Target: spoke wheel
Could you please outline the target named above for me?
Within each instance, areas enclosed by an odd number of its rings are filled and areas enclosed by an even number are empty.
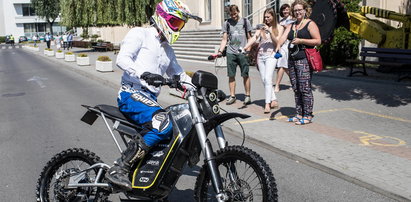
[[[222,179],[222,183],[224,192],[228,197],[228,201],[265,202],[277,201],[277,190],[275,180],[271,170],[263,159],[256,153],[246,147],[238,146],[229,146],[218,152],[216,157],[216,161],[219,172]],[[201,170],[196,182],[195,189],[195,199],[198,201],[217,201],[215,192],[210,179],[210,175],[208,171],[208,167],[204,165]]]
[[[100,188],[92,187],[78,187],[74,188],[68,187],[70,177],[76,178],[78,183],[89,183],[94,182],[98,170],[91,170],[87,172],[79,173],[79,171],[83,170],[96,163],[101,162],[99,157],[87,150],[72,148],[64,151],[54,156],[47,164],[43,170],[37,183],[36,193],[37,201],[44,202],[58,201],[59,202],[98,202],[105,201],[107,197],[106,191]]]

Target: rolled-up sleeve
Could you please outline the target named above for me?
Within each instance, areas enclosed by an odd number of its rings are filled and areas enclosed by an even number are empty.
[[[123,40],[121,44],[121,48],[119,53],[117,57],[116,65],[121,69],[127,73],[129,75],[133,77],[139,78],[140,74],[139,76],[136,70],[138,69],[138,68],[135,62],[137,55],[140,50],[141,49],[145,34],[141,28],[132,28],[127,34]]]

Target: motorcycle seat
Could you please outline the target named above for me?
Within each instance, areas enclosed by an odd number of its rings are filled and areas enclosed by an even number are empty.
[[[113,118],[118,120],[122,123],[128,125],[137,129],[141,129],[141,126],[139,126],[135,124],[130,120],[124,116],[124,114],[120,111],[119,111],[118,107],[113,106],[109,105],[102,104],[98,105],[97,105],[94,107],[107,115],[111,116]]]

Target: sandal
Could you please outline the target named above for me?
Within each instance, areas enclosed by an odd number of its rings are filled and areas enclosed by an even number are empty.
[[[266,114],[270,113],[270,109],[271,109],[269,105],[267,103],[264,109],[264,114]]]
[[[280,107],[279,106],[278,101],[273,100],[270,104],[270,108],[273,109]]]
[[[307,117],[302,117],[304,118],[300,119],[300,121],[294,123],[297,125],[304,125],[312,123],[312,117],[311,119]]]
[[[299,122],[300,122],[301,118],[300,118],[296,116],[290,118],[289,117],[288,122],[296,122],[294,123]]]

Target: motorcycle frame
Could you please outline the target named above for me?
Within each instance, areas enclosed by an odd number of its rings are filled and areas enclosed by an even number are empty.
[[[229,119],[237,117],[244,118],[250,117],[248,115],[235,113],[226,113],[218,116],[212,120],[208,120],[209,122],[201,115],[197,100],[198,95],[196,90],[190,90],[187,97],[189,108],[198,140],[202,152],[204,157],[204,162],[207,166],[210,173],[211,180],[214,190],[217,194],[216,197],[218,201],[225,201],[229,198],[223,191],[221,178],[217,166],[215,159],[215,155],[207,134],[212,130],[214,130],[216,137],[218,146],[221,150],[227,146],[227,142],[225,138],[224,133],[220,124]],[[120,153],[124,152],[123,151],[114,132],[117,129],[124,144],[127,145],[127,139],[125,138],[125,134],[131,135],[123,131],[118,127],[122,124],[122,120],[117,119],[97,109],[88,106],[84,106],[89,110],[97,114],[101,117]],[[102,179],[104,178],[103,173],[111,167],[104,163],[99,163],[93,165],[86,169],[74,175],[80,175],[94,169],[99,168],[94,182],[90,183],[79,183],[80,180],[77,181],[69,179],[68,188],[85,187],[102,187],[109,188],[112,186],[107,183],[101,183]],[[109,123],[109,119],[115,121],[111,127]],[[192,134],[192,131],[188,132]],[[139,135],[136,131],[137,135]],[[190,161],[189,157],[188,161]]]

